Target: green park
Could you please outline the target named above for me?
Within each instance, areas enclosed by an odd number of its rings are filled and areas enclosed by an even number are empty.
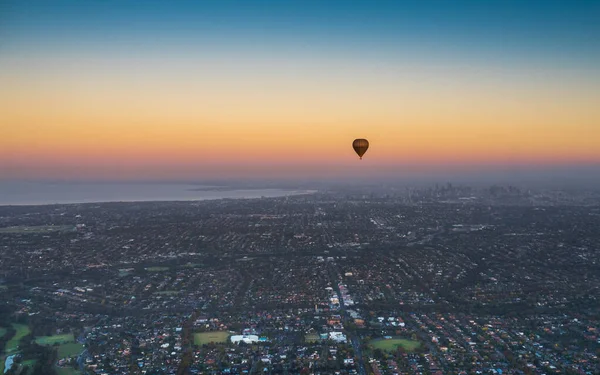
[[[5,353],[10,354],[18,350],[19,343],[21,339],[30,333],[30,329],[27,325],[19,324],[12,324],[12,325],[16,332],[14,336],[8,341],[5,347]]]
[[[221,331],[214,332],[210,332],[194,333],[194,344],[200,346],[205,344],[216,343],[226,343],[230,335],[229,332]]]
[[[73,334],[69,333],[70,334],[64,334],[48,336],[43,336],[35,338],[35,342],[40,345],[53,346],[58,343],[57,353],[59,358],[73,357],[78,355],[84,350],[84,346],[82,344],[76,343]]]
[[[389,352],[397,350],[398,348],[402,348],[404,351],[411,352],[415,350],[421,346],[421,343],[418,341],[410,339],[398,337],[387,338],[383,338],[371,340],[369,343],[369,347],[373,349],[373,350],[378,349]]]

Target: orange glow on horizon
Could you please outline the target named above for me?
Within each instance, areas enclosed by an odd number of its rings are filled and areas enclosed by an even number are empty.
[[[495,164],[516,165],[531,164],[600,163],[600,93],[593,84],[577,82],[565,86],[563,82],[477,81],[466,73],[460,77],[432,79],[422,72],[415,72],[422,82],[405,73],[397,76],[360,71],[328,77],[324,71],[315,76],[284,74],[269,75],[268,68],[253,75],[251,80],[228,76],[231,72],[204,76],[189,74],[170,75],[153,72],[133,74],[86,73],[59,69],[55,73],[11,76],[0,72],[0,174],[4,175],[69,174],[69,170],[109,176],[122,173],[163,176],[179,173],[186,175],[196,170],[217,173],[221,165],[242,172],[295,169],[306,176],[327,173],[336,165],[351,166],[359,160],[350,146],[354,138],[367,138],[371,145],[360,165],[362,169],[408,165],[468,167],[472,165]]]

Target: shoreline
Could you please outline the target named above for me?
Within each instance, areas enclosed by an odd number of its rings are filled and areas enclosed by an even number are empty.
[[[233,192],[244,192],[267,193],[267,194],[236,195],[230,196],[226,194],[217,196],[195,197],[183,198],[185,197],[176,197],[172,198],[162,197],[150,198],[146,197],[137,199],[134,197],[123,199],[114,200],[106,199],[94,199],[94,198],[78,200],[64,200],[53,202],[23,202],[5,203],[0,201],[0,208],[5,207],[24,207],[41,206],[64,205],[96,204],[117,203],[160,203],[175,202],[179,203],[188,202],[195,202],[221,200],[238,200],[259,199],[280,198],[290,196],[311,195],[317,193],[319,190],[312,190],[260,189],[238,189],[233,188],[226,190],[186,190],[190,191],[222,193]]]

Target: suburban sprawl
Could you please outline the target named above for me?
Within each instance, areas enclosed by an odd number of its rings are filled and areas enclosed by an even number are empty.
[[[32,206],[0,206],[0,374],[394,374],[600,374],[600,193],[585,191],[536,191],[507,186],[475,188],[445,184],[424,188],[323,189],[317,193],[276,198],[165,202],[103,203]]]

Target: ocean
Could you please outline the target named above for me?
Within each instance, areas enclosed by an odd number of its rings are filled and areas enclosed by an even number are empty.
[[[218,199],[228,198],[233,199],[271,197],[276,197],[315,193],[311,190],[273,189],[234,189],[196,185],[148,183],[72,183],[0,182],[0,205],[34,205],[117,202],[162,201],[188,201]]]

